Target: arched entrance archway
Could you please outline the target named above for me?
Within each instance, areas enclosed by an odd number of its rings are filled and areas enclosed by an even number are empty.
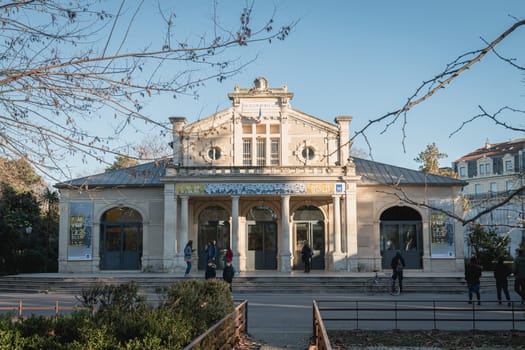
[[[382,269],[390,269],[390,262],[398,249],[405,260],[406,268],[413,269],[422,269],[423,246],[422,231],[422,220],[420,214],[415,210],[406,206],[395,206],[384,211],[380,217],[380,245],[382,260]]]
[[[253,270],[276,269],[277,265],[277,216],[271,208],[262,205],[251,208],[246,215],[248,239],[248,245],[246,265],[247,270]]]
[[[143,239],[142,235],[143,229],[142,218],[139,212],[131,208],[126,207],[109,209],[103,214],[101,219],[100,252],[100,270],[141,270],[142,246]]]
[[[218,269],[222,269],[224,266],[223,255],[224,257],[224,249],[230,248],[230,215],[227,210],[219,206],[210,206],[202,210],[199,216],[198,227],[198,270],[205,270],[207,263],[207,253],[205,250],[208,243],[214,240],[217,242],[217,247],[218,251],[217,255],[216,264]]]
[[[313,251],[312,264],[311,268],[324,270],[325,266],[324,262],[325,252],[325,231],[324,216],[321,210],[314,206],[302,206],[295,211],[293,215],[294,221],[293,225],[294,241],[294,264],[293,269],[304,269],[304,264],[301,258],[301,248],[302,250],[304,240],[308,240]]]

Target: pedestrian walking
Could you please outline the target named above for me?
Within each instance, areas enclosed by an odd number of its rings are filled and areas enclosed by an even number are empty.
[[[212,260],[208,260],[207,266],[205,272],[205,279],[207,280],[212,278],[216,278],[216,266]]]
[[[514,287],[515,291],[521,298],[521,304],[524,305],[525,303],[525,254],[523,249],[520,249],[517,256],[514,261],[513,268],[515,279],[515,283]]]
[[[465,279],[467,283],[468,287],[469,304],[472,304],[473,294],[475,294],[477,298],[478,305],[481,305],[480,296],[480,278],[482,274],[482,267],[477,264],[477,257],[471,257],[470,260],[465,269]]]
[[[227,282],[229,284],[229,288],[232,293],[232,287],[233,279],[235,272],[233,266],[231,262],[226,262],[226,264],[223,270],[223,280]]]
[[[186,264],[185,277],[189,277],[190,275],[191,270],[192,266],[192,255],[195,250],[192,247],[193,241],[189,240],[186,245],[184,249],[184,257]]]
[[[305,273],[309,273],[311,269],[311,259],[313,255],[313,252],[307,240],[304,240],[303,245],[301,252],[301,258],[304,264],[304,271]]]
[[[403,271],[405,267],[406,266],[405,261],[401,254],[401,250],[397,250],[395,255],[392,259],[391,261],[392,275],[392,290],[393,290],[395,286],[396,280],[398,280],[400,290],[400,294],[402,292],[403,288],[403,283],[402,285],[403,277]]]
[[[509,307],[511,306],[509,290],[508,289],[508,277],[511,273],[511,269],[504,264],[504,256],[499,256],[496,264],[494,268],[494,275],[496,282],[496,288],[497,294],[498,304],[502,304],[502,292],[504,293]]]

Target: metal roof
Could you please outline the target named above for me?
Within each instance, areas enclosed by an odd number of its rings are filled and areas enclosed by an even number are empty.
[[[112,187],[160,187],[164,186],[160,182],[160,178],[165,176],[167,166],[170,161],[164,160],[151,162],[131,167],[88,176],[56,184],[54,187],[59,188],[66,188],[70,187],[77,188]]]
[[[80,178],[56,184],[55,188],[66,188],[70,187],[77,188],[114,187],[162,187],[163,185],[160,180],[166,173],[166,168],[170,162],[166,160],[147,163],[124,169],[120,169],[112,171]],[[394,166],[360,158],[353,158],[356,168],[356,175],[361,176],[361,182],[367,184],[375,183],[386,184],[417,185],[431,185],[464,186],[466,182],[443,176],[428,174],[420,171]]]
[[[449,177],[425,173],[421,171],[390,165],[360,158],[352,158],[356,167],[356,175],[361,176],[361,183],[368,183],[394,184],[409,185],[430,185],[463,186],[467,184],[466,182]]]

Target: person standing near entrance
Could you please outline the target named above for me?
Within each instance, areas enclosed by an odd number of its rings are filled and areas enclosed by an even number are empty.
[[[517,294],[521,297],[521,302],[523,306],[525,303],[525,254],[522,248],[518,251],[518,255],[515,259],[513,268],[515,279],[515,283],[514,288]]]
[[[223,280],[227,282],[229,285],[230,292],[232,292],[232,284],[235,272],[233,267],[231,261],[229,262],[227,261],[223,270],[223,272],[222,277],[223,275]]]
[[[309,273],[311,269],[311,259],[313,254],[312,249],[311,249],[307,240],[304,240],[303,245],[301,252],[301,257],[304,264],[304,271],[305,273]]]
[[[205,271],[205,278],[206,280],[214,278],[216,278],[216,266],[212,260],[209,260]]]
[[[399,284],[400,292],[402,292],[403,286],[402,287],[403,275],[403,270],[405,266],[405,261],[401,254],[401,250],[396,250],[396,255],[392,258],[391,263],[391,268],[393,269],[392,278],[392,288],[394,288],[396,279],[397,279]]]
[[[476,294],[478,305],[481,305],[480,298],[480,280],[482,273],[482,267],[477,264],[477,257],[471,257],[469,262],[465,270],[465,279],[467,283],[468,287],[469,304],[473,304],[472,303],[473,294]]]
[[[192,247],[193,241],[191,240],[189,240],[184,249],[184,258],[186,262],[187,265],[184,277],[189,277],[192,266],[192,260],[191,262],[193,252],[195,251]]]
[[[497,294],[498,304],[502,304],[502,291],[504,293],[509,306],[511,306],[509,293],[508,288],[508,277],[511,273],[510,268],[505,265],[503,256],[499,256],[496,264],[494,268],[494,275],[496,282],[496,288]]]
[[[207,260],[213,262],[213,264],[216,264],[217,251],[216,240],[212,240],[212,241],[208,243],[206,250],[207,254]]]

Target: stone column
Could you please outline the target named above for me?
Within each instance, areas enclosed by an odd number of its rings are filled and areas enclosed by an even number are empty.
[[[291,272],[292,265],[291,262],[292,257],[291,250],[291,243],[290,220],[289,210],[290,196],[285,194],[282,198],[282,205],[281,203],[282,211],[281,216],[282,218],[281,223],[282,227],[281,234],[281,248],[280,261],[281,259],[280,268],[280,272]]]
[[[357,253],[358,255],[357,238],[357,221],[356,190],[356,186],[355,182],[345,184],[345,199],[346,221],[346,241],[347,271],[358,271],[358,260]]]
[[[239,234],[239,196],[231,196],[232,204],[232,238],[231,247],[233,254],[233,265],[239,269],[240,265],[240,260],[241,254],[244,255],[244,251],[240,245]]]
[[[172,130],[173,142],[172,146],[173,152],[173,164],[176,166],[183,166],[184,158],[185,157],[184,152],[183,141],[184,143],[183,131],[186,124],[186,118],[182,117],[170,117],[169,119],[172,124]]]
[[[163,271],[173,271],[175,254],[177,244],[176,235],[176,224],[177,204],[175,192],[175,184],[166,183],[164,186],[164,219],[163,226],[164,224],[163,237]]]
[[[188,240],[189,220],[189,215],[188,204],[189,196],[181,196],[181,212],[180,223],[179,242],[177,252],[177,266],[185,268],[184,255],[183,251],[184,247]]]
[[[346,270],[346,264],[344,259],[345,255],[341,251],[341,216],[340,195],[333,195],[333,230],[334,250],[331,255],[332,257],[332,271],[339,271]]]
[[[333,197],[332,195],[333,201],[334,224],[334,252],[339,254],[340,252],[341,254],[341,212],[340,199],[340,195],[334,195]]]

